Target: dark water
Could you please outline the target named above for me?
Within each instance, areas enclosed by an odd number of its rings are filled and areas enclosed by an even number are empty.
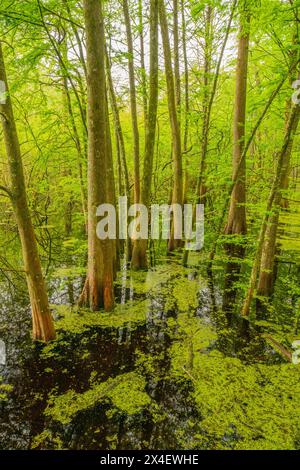
[[[193,382],[188,376],[179,378],[170,373],[171,362],[170,349],[176,338],[176,326],[169,327],[170,318],[176,320],[182,313],[165,307],[167,289],[154,295],[137,293],[137,298],[149,297],[149,308],[143,320],[135,324],[125,322],[120,326],[92,326],[80,334],[63,331],[53,349],[54,355],[43,355],[43,345],[32,345],[30,339],[30,313],[25,303],[15,297],[8,299],[3,293],[1,301],[1,338],[6,344],[7,360],[5,366],[0,367],[2,381],[11,385],[12,390],[7,399],[1,402],[0,449],[29,449],[33,447],[43,449],[61,448],[74,449],[159,449],[198,448],[194,423],[202,420],[193,397]],[[134,370],[145,379],[147,393],[157,406],[155,415],[151,406],[133,415],[115,411],[111,413],[113,405],[108,401],[78,412],[67,425],[61,424],[45,414],[50,395],[60,395],[71,389],[80,394],[90,389],[91,382],[100,383]],[[199,320],[199,325],[209,325],[218,332],[217,339],[211,342],[208,349],[215,349],[233,357],[237,356],[246,361],[262,361],[271,363],[282,360],[263,341],[256,330],[250,328],[248,323],[238,319],[224,335],[224,325],[219,315],[220,293],[214,286],[207,285],[198,292],[198,307],[190,314]],[[123,303],[134,296],[134,287],[121,285],[118,290],[119,300]],[[138,360],[141,356],[152,360],[151,367],[145,366]],[[65,301],[63,296],[55,298],[58,303]],[[190,272],[189,276],[192,280],[197,274]],[[43,438],[35,439],[42,434]]]

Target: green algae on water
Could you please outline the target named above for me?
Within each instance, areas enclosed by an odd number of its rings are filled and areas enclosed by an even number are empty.
[[[70,423],[77,413],[90,409],[96,406],[100,406],[108,401],[119,411],[128,415],[133,415],[138,413],[151,404],[151,399],[145,391],[146,384],[144,378],[133,372],[121,375],[115,378],[111,378],[104,382],[98,384],[94,384],[90,389],[83,393],[76,393],[73,389],[59,396],[52,396],[49,401],[49,405],[45,411],[45,415],[65,425]]]

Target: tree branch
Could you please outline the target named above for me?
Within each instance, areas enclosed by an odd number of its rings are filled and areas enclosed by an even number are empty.
[[[0,185],[0,190],[4,192],[8,195],[11,200],[13,200],[14,196],[11,190],[5,186]]]

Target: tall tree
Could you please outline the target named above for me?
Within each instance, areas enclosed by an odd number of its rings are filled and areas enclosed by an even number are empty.
[[[187,47],[187,33],[185,11],[185,7],[184,0],[181,0],[181,10],[182,32],[182,47],[183,51],[184,73],[184,119],[183,142],[183,151],[187,152],[188,141],[189,131],[189,114],[190,110],[189,87],[189,69]],[[188,181],[188,175],[187,170],[185,175],[186,179],[185,183],[185,187],[187,187]]]
[[[249,0],[242,0],[240,6],[241,10],[240,27],[238,45],[238,51],[236,75],[236,83],[233,130],[233,175],[238,167],[239,170],[238,175],[234,188],[232,192],[227,224],[225,232],[230,235],[236,234],[241,235],[246,234],[247,227],[246,220],[246,162],[243,153],[245,142],[246,107],[247,93],[247,78],[249,49],[250,27],[250,21]],[[234,256],[236,251],[235,249],[236,245],[231,244],[229,248],[230,255]],[[239,253],[243,255],[243,249],[239,246]]]
[[[94,311],[102,307],[110,311],[114,305],[114,290],[113,285],[115,268],[115,246],[112,239],[99,240],[96,233],[97,220],[96,211],[98,206],[112,201],[112,186],[111,182],[113,178],[112,161],[110,154],[110,142],[106,95],[105,58],[105,40],[103,14],[103,0],[83,0],[86,34],[87,78],[88,98],[88,270],[85,285],[79,303],[88,306]]]
[[[257,290],[257,295],[260,297],[264,297],[268,298],[273,294],[276,275],[276,268],[275,259],[277,251],[277,239],[280,209],[287,209],[287,201],[283,199],[282,192],[288,189],[289,185],[290,162],[291,158],[294,136],[292,136],[289,147],[287,148],[285,160],[282,166],[282,174],[280,180],[280,187],[279,187],[274,200],[274,208],[267,227],[264,242],[262,249],[261,263],[259,271],[259,276]],[[298,25],[298,21],[297,19],[295,26],[296,31],[293,38],[293,48],[290,55],[290,61],[291,67],[299,62],[299,48]],[[287,102],[286,121],[286,128],[288,127],[291,108],[291,99],[289,98]],[[293,69],[290,75],[290,83],[292,84],[297,75],[297,71]]]
[[[142,0],[138,0],[138,6],[139,28],[140,56],[141,83],[142,91],[142,95],[144,115],[144,121],[145,133],[146,135],[148,108],[147,84],[147,75],[145,61],[145,55],[144,32],[144,19],[143,4]]]
[[[278,154],[276,173],[272,187],[268,199],[264,217],[262,223],[260,233],[258,238],[257,247],[251,274],[247,293],[244,300],[242,311],[243,316],[248,316],[250,312],[251,303],[255,292],[259,270],[261,263],[265,238],[272,211],[275,205],[275,211],[277,211],[281,198],[281,193],[284,182],[285,174],[285,168],[289,161],[294,139],[294,137],[298,127],[300,118],[300,105],[295,103],[292,107],[287,127],[286,128],[283,144]]]
[[[47,293],[39,256],[37,243],[27,198],[24,173],[21,152],[14,116],[11,100],[8,90],[8,86],[1,42],[0,43],[0,80],[5,83],[5,87],[7,91],[6,99],[0,105],[0,110],[5,144],[8,161],[11,188],[8,191],[12,202],[19,233],[26,277],[31,306],[33,326],[32,335],[34,340],[49,341],[55,339],[55,330],[49,306]]]
[[[205,203],[205,198],[206,188],[204,182],[204,175],[206,163],[206,159],[208,147],[208,143],[210,122],[210,78],[212,62],[212,49],[213,7],[209,3],[205,10],[205,17],[204,52],[204,66],[203,89],[203,119],[202,124],[201,147],[200,172],[197,184],[197,195],[200,203]]]
[[[128,170],[126,155],[125,143],[124,138],[117,98],[111,72],[111,63],[109,57],[108,52],[106,52],[106,72],[110,99],[111,107],[113,115],[116,137],[117,144],[119,148],[121,164],[124,178],[125,194],[130,201],[130,184]]]
[[[179,35],[179,9],[178,0],[173,0],[173,32],[174,54],[174,66],[175,86],[176,102],[179,121],[180,123],[181,105],[181,87],[180,64],[180,58]]]
[[[134,202],[139,204],[140,196],[140,144],[138,122],[137,104],[136,91],[135,74],[134,61],[134,52],[132,32],[130,17],[129,11],[128,0],[122,0],[123,10],[126,29],[128,53],[128,68],[129,76],[130,98],[131,113],[133,136],[134,165]]]
[[[245,236],[247,231],[246,214],[246,159],[244,151],[245,143],[246,108],[247,94],[248,61],[249,53],[250,25],[250,13],[249,8],[250,0],[241,0],[240,5],[240,26],[238,44],[238,50],[236,74],[235,102],[234,109],[233,132],[233,178],[234,184],[230,200],[230,205],[225,234],[232,236]],[[226,268],[224,291],[223,306],[225,311],[230,314],[236,296],[235,283],[238,278],[240,271],[240,262],[236,259],[244,257],[245,247],[241,240],[230,241],[226,245],[226,249],[229,259]]]
[[[176,99],[174,77],[172,65],[172,59],[168,25],[165,5],[164,0],[159,0],[159,15],[162,39],[164,55],[165,69],[167,88],[168,102],[169,116],[172,135],[173,172],[173,184],[172,203],[182,205],[183,201],[183,184],[182,161],[181,136],[176,103]],[[181,240],[175,239],[174,234],[175,233],[174,224],[176,224],[176,218],[174,216],[168,249],[172,251],[182,245]]]
[[[184,74],[184,114],[183,135],[183,151],[185,154],[184,182],[183,198],[185,203],[187,202],[189,183],[189,164],[187,155],[188,151],[189,125],[190,116],[189,115],[190,111],[189,82],[189,67],[188,63],[187,42],[187,33],[185,11],[185,7],[184,0],[182,0],[180,5],[181,9],[182,33],[182,48],[183,52]]]
[[[148,207],[150,203],[154,155],[156,131],[158,99],[158,4],[159,0],[151,0],[150,5],[150,62],[149,91],[149,103],[146,133],[143,174],[141,197],[141,203]],[[145,268],[147,267],[147,240],[136,240],[134,244],[132,259],[132,266],[134,269]]]

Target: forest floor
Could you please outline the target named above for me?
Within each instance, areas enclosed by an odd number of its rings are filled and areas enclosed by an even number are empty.
[[[1,335],[7,347],[7,364],[1,368],[0,397],[1,418],[0,427],[0,449],[275,449],[300,449],[300,369],[292,364],[266,340],[267,326],[263,323],[255,324],[237,317],[229,328],[221,308],[222,292],[218,286],[209,281],[197,264],[184,268],[175,259],[148,272],[134,273],[124,270],[117,283],[118,305],[113,313],[91,312],[58,304],[63,301],[56,299],[53,307],[58,335],[56,341],[46,346],[32,344],[28,334],[30,319],[28,308],[16,299],[1,301]]]

